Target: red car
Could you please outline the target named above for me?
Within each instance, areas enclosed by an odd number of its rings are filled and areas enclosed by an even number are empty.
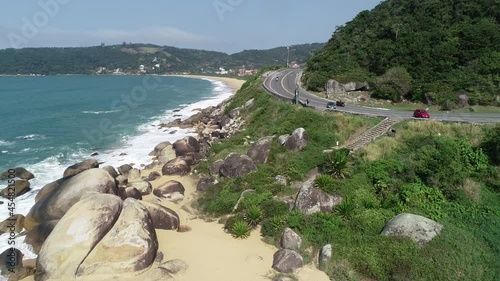
[[[413,117],[420,118],[430,118],[430,116],[428,112],[422,109],[418,109],[414,111],[413,116]]]

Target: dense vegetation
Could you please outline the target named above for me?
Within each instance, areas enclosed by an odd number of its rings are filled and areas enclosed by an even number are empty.
[[[243,68],[249,69],[260,68],[269,65],[285,65],[288,54],[287,47],[282,47],[266,50],[248,50],[230,55],[219,52],[177,48],[173,47],[142,44],[121,44],[123,45],[71,48],[40,48],[8,49],[0,50],[0,74],[40,74],[44,75],[65,74],[94,74],[101,66],[110,71],[120,68],[122,72],[136,73],[140,65],[144,65],[149,73],[185,72],[198,73],[213,72],[218,71],[221,66],[227,70]],[[290,46],[290,61],[296,61],[300,64],[306,62],[314,50],[322,48],[324,44],[316,43]],[[157,64],[161,65],[159,69],[151,70]]]
[[[500,274],[500,168],[499,164],[500,126],[481,126],[464,124],[447,124],[436,122],[406,122],[398,124],[396,136],[383,137],[353,155],[342,149],[326,155],[322,152],[338,140],[342,143],[360,129],[371,126],[381,120],[351,116],[330,112],[319,112],[274,100],[262,91],[259,79],[246,82],[225,111],[242,105],[251,98],[255,98],[255,105],[241,112],[247,123],[245,131],[212,146],[210,159],[199,166],[199,170],[206,173],[210,164],[232,152],[246,153],[250,145],[245,145],[246,135],[254,141],[264,136],[285,134],[303,126],[309,134],[309,143],[301,153],[290,152],[274,141],[268,163],[258,166],[258,171],[238,179],[222,179],[197,202],[207,214],[226,217],[221,221],[234,237],[245,238],[256,224],[262,225],[261,233],[269,243],[277,243],[279,236],[285,227],[290,227],[302,237],[303,245],[300,251],[306,262],[312,262],[321,247],[328,243],[333,244],[333,259],[324,269],[333,280],[496,280]],[[315,179],[316,187],[332,194],[344,196],[345,200],[330,213],[319,213],[307,216],[295,211],[290,211],[286,203],[274,200],[273,197],[292,198],[298,192],[289,182],[303,181],[308,172],[315,167],[320,167],[322,174]],[[380,232],[389,220],[403,211],[428,217],[444,225],[443,232],[423,247],[409,239],[380,236]],[[236,212],[231,212],[243,190],[254,189],[256,193],[246,195]],[[286,187],[273,181],[277,175],[285,176],[289,183]]]
[[[375,97],[399,101],[403,99],[425,101],[429,98],[436,103],[444,104],[448,99],[450,104],[455,101],[457,91],[465,91],[469,96],[471,105],[500,105],[500,23],[500,2],[496,0],[386,0],[372,10],[359,13],[351,22],[337,28],[325,48],[320,51],[307,63],[306,84],[310,89],[321,91],[328,79],[335,79],[342,83],[349,81],[372,82]],[[402,81],[405,86],[400,88]]]

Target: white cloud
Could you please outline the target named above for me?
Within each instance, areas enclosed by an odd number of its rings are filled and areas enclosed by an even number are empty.
[[[82,46],[97,45],[101,43],[112,44],[119,44],[123,42],[144,43],[151,43],[160,45],[164,45],[184,47],[200,47],[206,45],[218,44],[216,39],[205,36],[192,33],[173,27],[153,27],[133,30],[115,29],[102,29],[86,31],[70,30],[55,28],[41,28],[35,35],[30,38],[23,36],[22,30],[15,30],[3,27],[0,27],[0,34],[14,34],[24,38],[23,43],[16,47],[35,47],[44,46],[49,47],[72,46]],[[12,46],[8,36],[0,36],[0,48],[7,48]]]

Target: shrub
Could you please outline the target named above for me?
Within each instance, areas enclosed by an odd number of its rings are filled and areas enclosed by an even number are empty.
[[[484,139],[481,144],[481,147],[483,150],[488,156],[493,164],[498,165],[500,165],[500,125],[496,125],[496,127],[488,131]]]
[[[261,208],[263,213],[263,216],[267,218],[271,218],[273,216],[280,216],[284,215],[289,211],[289,207],[287,203],[280,201],[273,200],[270,200],[266,201],[261,204]]]
[[[250,229],[248,225],[242,220],[238,220],[233,224],[231,234],[232,232],[233,237],[237,238],[238,239],[245,239],[249,237],[250,235]]]
[[[272,193],[268,192],[263,192],[265,193],[250,193],[246,194],[239,207],[240,210],[248,209],[252,206],[258,206],[262,204],[264,202],[272,199],[273,197]]]
[[[262,219],[262,212],[260,208],[254,205],[248,207],[244,216],[244,218],[247,223],[250,227],[254,227],[258,225]]]
[[[285,227],[286,221],[286,216],[284,215],[277,215],[263,221],[262,226],[261,233],[265,238],[265,236],[276,237],[281,234],[281,233]]]
[[[349,197],[345,197],[340,204],[339,204],[334,208],[333,212],[338,215],[342,218],[346,220],[349,220],[352,216],[355,208],[354,204],[350,198]]]
[[[335,183],[334,179],[329,175],[321,174],[317,176],[315,180],[315,187],[327,192],[331,191]]]
[[[377,98],[386,99],[391,100],[397,102],[401,101],[412,89],[412,78],[411,76],[404,67],[393,67],[388,70],[385,74],[375,80],[373,84],[373,96]]]
[[[404,185],[401,189],[399,193],[401,200],[406,207],[413,208],[417,208],[424,214],[428,217],[434,220],[438,220],[442,218],[446,217],[446,212],[443,211],[443,206],[446,202],[445,198],[442,193],[439,189],[429,187],[421,183],[415,183]]]
[[[233,227],[233,226],[237,221],[241,221],[245,219],[244,218],[242,214],[236,214],[236,215],[229,217],[225,220],[224,227],[227,231],[232,231]]]
[[[322,168],[323,172],[337,178],[345,178],[349,173],[348,167],[349,167],[349,149],[340,149],[338,150],[334,150],[330,153],[326,155]]]
[[[372,235],[378,235],[382,230],[387,222],[394,216],[394,212],[389,210],[381,209],[373,209],[369,210],[363,210],[359,212],[352,216],[350,222],[355,229],[358,229],[367,234]]]

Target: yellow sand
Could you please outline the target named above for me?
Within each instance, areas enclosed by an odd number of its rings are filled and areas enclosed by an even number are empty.
[[[180,259],[188,263],[188,270],[182,275],[176,276],[175,280],[190,281],[269,281],[276,273],[272,268],[273,254],[280,249],[263,242],[260,235],[260,229],[253,230],[249,238],[242,240],[236,239],[224,232],[223,225],[216,222],[207,222],[198,217],[191,208],[191,204],[197,197],[196,187],[197,179],[193,176],[163,176],[152,182],[153,189],[170,180],[176,180],[182,183],[185,188],[185,199],[177,203],[173,203],[163,199],[159,199],[152,194],[144,197],[143,200],[159,203],[177,212],[180,218],[181,224],[189,226],[191,231],[181,233],[176,231],[156,230],[159,243],[159,251],[163,252],[165,261],[176,259]],[[295,273],[299,281],[329,281],[328,275],[309,264]],[[222,81],[232,88],[236,92],[245,81],[235,79],[214,77],[186,76],[196,78],[207,78]],[[141,173],[147,177],[151,171],[160,171],[161,165]],[[22,280],[30,281],[35,279],[31,276]],[[124,278],[130,275],[123,275]]]
[[[222,82],[228,86],[233,90],[233,94],[237,92],[246,81],[234,78],[222,77],[211,76],[193,75],[169,75],[167,76],[172,76],[190,78],[205,79],[209,79],[218,81]]]

